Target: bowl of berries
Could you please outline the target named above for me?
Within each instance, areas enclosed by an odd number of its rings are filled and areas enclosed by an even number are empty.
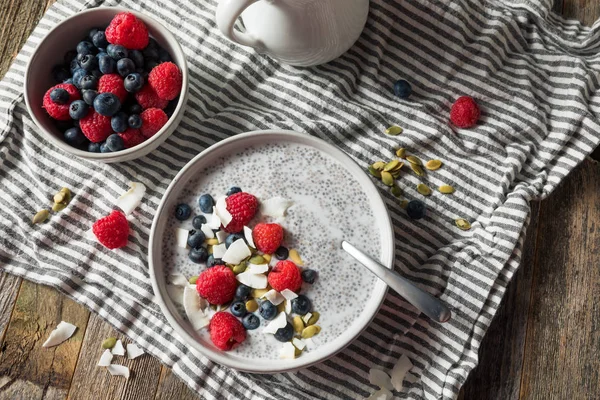
[[[176,128],[182,117],[188,94],[188,74],[186,58],[175,37],[159,22],[143,14],[121,8],[104,7],[83,11],[65,20],[49,32],[33,53],[26,68],[24,94],[29,113],[46,138],[63,151],[81,158],[105,163],[127,161],[146,155],[163,143]]]

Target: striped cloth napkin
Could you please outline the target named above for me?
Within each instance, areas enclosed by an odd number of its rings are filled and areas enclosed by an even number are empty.
[[[228,42],[218,33],[213,19],[217,0],[149,1],[136,0],[110,1],[60,0],[48,10],[0,84],[0,262],[5,271],[55,287],[93,310],[168,366],[205,399],[352,399],[368,397],[375,389],[368,381],[369,368],[391,369],[402,353],[414,363],[397,398],[426,399],[453,399],[477,362],[477,351],[509,282],[518,267],[531,201],[546,197],[599,142],[600,25],[588,28],[550,14],[550,1],[372,0],[368,23],[358,43],[340,59],[323,66],[303,69],[286,66]],[[225,369],[192,352],[171,329],[154,301],[146,263],[148,236],[154,211],[174,174],[194,156],[213,143],[240,132],[275,128],[295,129],[328,140],[347,152],[362,166],[391,157],[391,149],[401,146],[423,159],[442,159],[445,167],[429,177],[430,187],[451,183],[458,191],[452,196],[433,195],[425,199],[430,211],[425,220],[409,221],[397,200],[381,186],[381,192],[390,210],[396,234],[396,270],[452,306],[454,318],[444,326],[430,321],[394,293],[389,293],[373,324],[354,342],[336,357],[300,372],[258,377]],[[44,140],[26,111],[22,94],[24,66],[36,45],[55,24],[80,10],[100,5],[119,5],[147,13],[172,28],[189,60],[191,97],[181,125],[166,143],[147,157],[127,163],[104,165],[73,159]],[[108,251],[83,236],[94,221],[110,212],[114,200],[132,180],[143,182],[149,189],[132,228],[129,245],[122,251]],[[480,123],[473,129],[457,130],[448,123],[449,107],[460,94],[474,96],[482,108]],[[63,185],[76,192],[70,206],[46,224],[31,226],[30,217]],[[408,101],[399,101],[391,91],[395,79],[409,78],[415,92]],[[418,198],[416,176],[408,174],[401,180],[407,199]],[[401,125],[406,132],[394,138],[381,133],[391,124]],[[458,216],[473,222],[471,231],[460,231],[452,223]]]

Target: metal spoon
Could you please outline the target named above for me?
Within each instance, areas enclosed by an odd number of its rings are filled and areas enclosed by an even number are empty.
[[[344,250],[409,302],[433,320],[441,323],[446,322],[451,318],[451,311],[445,304],[438,299],[414,285],[414,284],[396,272],[385,267],[364,253],[348,242],[344,240],[341,244]]]

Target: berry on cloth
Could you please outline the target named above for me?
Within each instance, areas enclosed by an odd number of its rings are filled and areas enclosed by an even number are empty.
[[[225,266],[217,265],[213,267],[205,270],[199,275],[196,285],[196,288],[200,296],[206,299],[211,304],[220,305],[228,303],[234,298],[237,282],[235,275],[231,269]]]
[[[157,108],[162,109],[166,108],[169,102],[166,100],[160,99],[152,87],[148,84],[143,86],[141,90],[135,93],[135,99],[143,109],[153,108]]]
[[[451,108],[450,117],[451,122],[456,126],[460,128],[469,128],[475,126],[480,116],[480,109],[474,99],[468,96],[460,96],[454,103]]]
[[[176,98],[181,91],[182,85],[182,74],[177,65],[171,62],[165,62],[153,68],[150,73],[148,79],[149,84],[161,99],[166,100],[172,100]]]
[[[109,249],[115,249],[124,247],[127,245],[129,233],[129,225],[125,215],[121,212],[115,210],[109,215],[100,219],[93,224],[92,230],[97,239],[101,244]]]
[[[51,117],[57,120],[64,121],[70,120],[69,110],[69,106],[72,101],[79,100],[80,96],[79,92],[76,87],[72,84],[64,84],[59,84],[52,87],[46,92],[43,98],[43,107]],[[58,104],[52,101],[50,96],[51,92],[56,89],[63,89],[67,91],[69,96],[69,100],[63,104]]]
[[[246,338],[246,331],[241,322],[231,314],[226,312],[221,311],[216,313],[215,313],[210,322],[209,329],[211,339],[214,345],[221,350],[230,350],[235,345],[243,342]]]
[[[406,210],[406,211],[408,215],[411,219],[417,220],[423,218],[426,214],[426,204],[419,200],[413,200],[408,203]]]
[[[227,232],[234,233],[242,231],[243,227],[249,223],[255,215],[259,205],[257,198],[251,194],[244,192],[238,192],[226,198],[226,209],[231,214],[232,218],[231,222],[224,228]]]
[[[258,250],[266,254],[274,254],[280,246],[283,239],[283,228],[279,224],[273,223],[259,223],[254,228],[252,232],[253,240]]]
[[[110,117],[101,115],[91,109],[86,116],[79,120],[81,130],[86,137],[92,142],[96,143],[105,141],[108,136],[112,134],[111,119]]]
[[[405,81],[407,80],[399,79],[401,80],[396,81],[394,85],[394,92],[397,97],[404,99],[409,98],[412,92],[412,88],[409,82]]]
[[[116,15],[104,32],[108,43],[121,45],[130,50],[142,50],[148,45],[149,39],[148,31],[144,23],[131,13],[127,12],[123,12]]]
[[[163,126],[167,123],[168,117],[163,110],[156,108],[150,108],[143,111],[140,115],[142,121],[142,125],[139,131],[147,138],[151,137],[161,130]]]
[[[145,141],[145,137],[140,133],[139,129],[128,128],[125,132],[118,134],[123,140],[125,148],[129,148],[134,147],[141,143]]]
[[[99,79],[97,92],[100,94],[105,93],[111,93],[117,96],[121,102],[125,102],[127,97],[128,93],[124,86],[124,81],[122,77],[117,74],[105,74]]]
[[[302,282],[301,274],[299,268],[291,261],[284,260],[278,262],[268,275],[268,282],[272,288],[279,292],[280,292],[286,289],[296,292],[301,288]]]

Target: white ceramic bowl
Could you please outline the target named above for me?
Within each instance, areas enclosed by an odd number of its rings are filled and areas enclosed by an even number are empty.
[[[193,330],[191,326],[179,313],[167,293],[165,271],[162,261],[162,247],[165,235],[165,228],[182,190],[198,173],[221,158],[243,150],[251,146],[272,143],[295,143],[310,146],[328,155],[339,162],[361,186],[369,201],[380,231],[381,241],[381,254],[374,254],[374,258],[379,258],[388,268],[392,268],[394,256],[394,237],[390,218],[384,203],[372,181],[353,160],[340,150],[324,141],[305,134],[288,131],[255,131],[231,137],[212,146],[191,160],[176,176],[163,196],[154,218],[149,241],[149,270],[156,299],[168,321],[177,333],[192,347],[213,361],[238,370],[254,373],[275,373],[294,370],[312,365],[328,358],[344,348],[363,331],[376,314],[387,291],[387,287],[381,280],[376,282],[370,300],[365,306],[362,314],[346,331],[333,342],[321,345],[318,352],[309,352],[294,360],[285,359],[273,360],[249,360],[233,353],[219,351]]]
[[[25,73],[24,96],[29,113],[34,121],[46,138],[59,148],[68,153],[88,160],[109,163],[126,161],[141,157],[155,149],[171,135],[181,120],[188,97],[188,73],[187,62],[183,51],[173,35],[157,21],[143,14],[123,8],[111,7],[103,7],[90,9],[79,13],[65,20],[52,29],[39,44],[29,60]],[[115,15],[123,11],[131,12],[145,23],[151,36],[170,54],[174,62],[182,71],[183,82],[180,97],[174,112],[165,126],[151,138],[134,147],[113,153],[92,153],[72,147],[63,140],[63,134],[55,125],[53,121],[42,107],[42,100],[45,93],[49,88],[56,84],[52,78],[51,69],[62,62],[65,53],[69,50],[74,50],[83,37],[94,27],[106,27]]]

